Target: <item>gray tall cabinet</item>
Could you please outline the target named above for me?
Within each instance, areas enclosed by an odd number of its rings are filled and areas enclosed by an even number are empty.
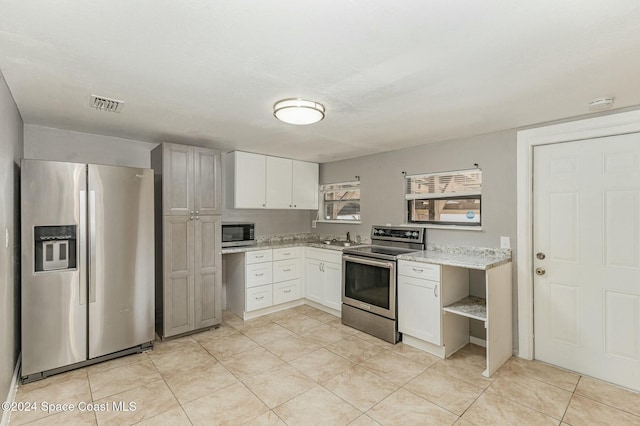
[[[155,176],[156,223],[156,331],[162,339],[217,325],[222,322],[221,280],[221,160],[219,151],[200,147],[163,143],[152,151],[151,161]]]

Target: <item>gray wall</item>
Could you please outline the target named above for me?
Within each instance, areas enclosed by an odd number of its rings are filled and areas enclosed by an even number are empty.
[[[323,233],[348,231],[368,237],[372,225],[389,223],[398,224],[405,222],[404,178],[402,172],[413,174],[465,169],[472,169],[477,162],[483,172],[482,231],[431,229],[427,231],[428,242],[491,247],[500,247],[500,236],[512,237],[512,246],[515,247],[516,225],[516,131],[506,131],[471,138],[428,144],[423,146],[322,164],[320,168],[320,183],[327,183],[353,180],[356,175],[361,177],[361,225],[330,224],[318,223],[317,231]]]
[[[12,96],[1,73],[0,74],[0,399],[4,400],[9,390],[19,350],[19,276],[20,231],[19,218],[19,161],[23,154],[23,122]],[[5,234],[8,230],[9,239],[8,248],[5,244]]]
[[[474,168],[474,163],[478,163],[483,172],[482,209],[482,230],[459,230],[427,229],[427,242],[437,243],[499,248],[501,235],[510,237],[512,249],[516,246],[516,130],[506,131],[456,140],[428,144],[423,146],[322,164],[320,168],[320,183],[328,183],[354,180],[355,176],[360,176],[361,186],[361,225],[317,223],[316,233],[341,234],[350,231],[352,236],[358,234],[369,238],[371,226],[377,224],[399,224],[405,222],[404,179],[402,173],[414,174]],[[513,268],[513,327],[514,345],[517,345],[517,299],[516,266],[514,261]],[[470,275],[473,293],[483,284],[484,274],[473,271]],[[471,335],[483,339],[485,333],[482,324],[471,322]]]
[[[150,151],[159,144],[134,140],[52,128],[34,125],[24,125],[24,158],[33,159],[63,161],[146,168],[150,168]]]

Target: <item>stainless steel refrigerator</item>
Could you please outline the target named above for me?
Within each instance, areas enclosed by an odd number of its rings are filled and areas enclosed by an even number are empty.
[[[21,309],[22,381],[28,382],[84,365],[147,349],[154,339],[154,219],[153,170],[99,165],[32,160],[22,160],[21,165],[21,281]]]

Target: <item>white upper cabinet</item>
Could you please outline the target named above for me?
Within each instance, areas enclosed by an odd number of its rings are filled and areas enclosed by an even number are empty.
[[[226,156],[227,193],[229,197],[229,201],[228,205],[237,208],[266,208],[266,202],[265,191],[266,157],[263,155],[234,151]]]
[[[319,182],[319,165],[316,163],[305,162],[292,160],[292,200],[293,208],[297,209],[318,210]]]
[[[292,160],[283,158],[266,156],[266,179],[265,183],[266,189],[266,207],[273,209],[287,209],[292,208],[291,192],[292,190]]]
[[[263,209],[297,209],[316,210],[318,206],[318,195],[319,167],[317,163],[311,163],[277,157],[235,151],[225,156],[227,205],[231,208]]]

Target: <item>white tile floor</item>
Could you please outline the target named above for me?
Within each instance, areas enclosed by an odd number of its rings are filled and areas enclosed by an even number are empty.
[[[540,363],[513,358],[488,380],[480,375],[484,368],[484,349],[470,345],[445,361],[402,344],[392,345],[342,325],[339,319],[309,306],[301,306],[246,322],[227,312],[221,328],[166,342],[157,342],[153,351],[92,366],[18,387],[16,402],[36,402],[37,410],[12,412],[10,424],[65,424],[236,425],[416,425],[435,424],[486,425],[503,424],[640,425],[640,394]],[[72,403],[76,409],[72,412],[42,411],[43,403]],[[118,403],[128,407],[135,402],[135,410],[116,410]]]

